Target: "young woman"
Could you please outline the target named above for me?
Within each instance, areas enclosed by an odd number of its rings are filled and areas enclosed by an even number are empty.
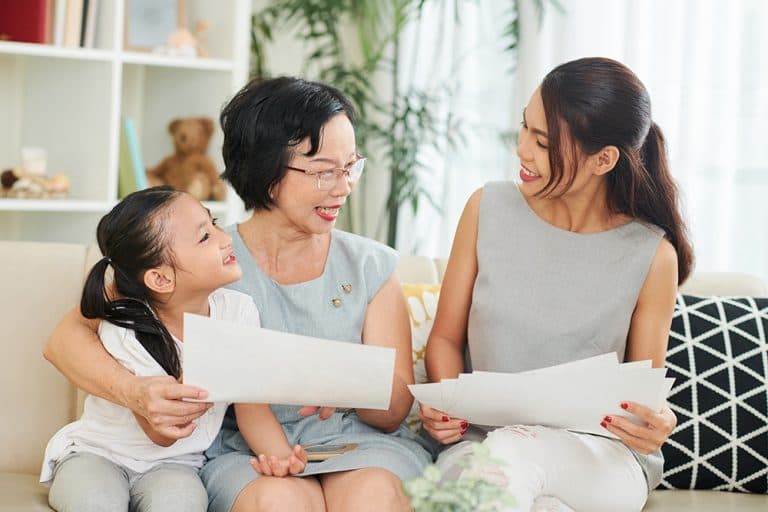
[[[250,296],[221,287],[239,279],[242,271],[233,252],[231,237],[218,228],[207,209],[189,195],[166,187],[157,187],[130,194],[99,221],[97,239],[104,257],[91,269],[85,284],[80,307],[83,317],[93,319],[104,347],[122,366],[137,376],[169,376],[180,381],[184,312],[242,323],[259,324],[259,315]],[[205,460],[204,453],[219,432],[228,404],[216,404],[198,420],[192,434],[182,439],[173,439],[152,428],[145,418],[107,400],[89,395],[81,419],[62,428],[48,443],[40,482],[52,482],[49,497],[50,506],[59,511],[111,510],[118,511],[206,511],[207,495],[198,474]],[[280,474],[301,472],[308,459],[300,446],[292,449],[267,404],[238,404],[239,421],[255,453],[270,454],[264,470]],[[112,268],[115,285],[108,290],[105,286],[105,273]]]
[[[517,152],[521,162],[520,185],[511,182],[489,183],[470,197],[458,226],[426,355],[429,379],[454,378],[465,369],[465,347],[473,370],[516,372],[562,363],[612,351],[625,361],[651,359],[655,367],[663,366],[677,287],[690,273],[693,255],[677,205],[677,191],[669,173],[661,129],[652,121],[649,95],[637,77],[624,65],[608,59],[588,58],[562,64],[548,74],[524,110]],[[540,496],[554,496],[575,510],[606,511],[640,511],[650,490],[660,482],[663,461],[659,449],[677,424],[672,410],[653,411],[638,403],[617,404],[642,419],[642,426],[620,417],[606,416],[600,425],[621,440],[537,426],[506,427],[491,432],[422,405],[421,414],[426,429],[440,444],[456,444],[442,453],[437,463],[450,475],[460,472],[456,462],[468,454],[470,440],[484,440],[501,464],[494,470],[517,501],[518,510],[528,511]]]
[[[207,453],[211,459],[200,472],[209,494],[210,511],[299,510],[400,511],[406,504],[400,480],[417,476],[432,458],[419,439],[403,423],[413,401],[406,385],[413,382],[408,313],[394,270],[398,259],[395,251],[370,240],[334,229],[335,221],[363,171],[364,161],[358,154],[353,126],[354,112],[348,100],[334,87],[293,78],[280,78],[247,84],[225,107],[220,118],[224,133],[223,155],[226,167],[224,175],[252,213],[248,220],[225,230],[233,238],[233,250],[243,269],[243,277],[230,287],[250,295],[257,305],[265,328],[354,343],[387,346],[397,349],[390,409],[384,411],[363,409],[336,412],[330,408],[273,406],[273,410],[292,445],[357,443],[358,448],[321,462],[310,462],[299,477],[279,478],[255,472],[248,461],[254,456],[230,414],[225,420],[222,432]],[[168,435],[181,438],[190,434],[189,421],[205,412],[205,406],[180,402],[179,397],[204,398],[203,391],[174,382],[136,378],[113,370],[96,337],[76,314],[68,315],[51,338],[44,354],[71,380],[88,391],[130,408]]]

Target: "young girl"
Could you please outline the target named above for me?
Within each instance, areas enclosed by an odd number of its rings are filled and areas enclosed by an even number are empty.
[[[692,252],[677,205],[677,191],[667,166],[664,139],[651,117],[649,94],[636,76],[622,64],[608,59],[588,58],[562,64],[548,74],[524,110],[517,151],[521,164],[519,185],[512,182],[489,183],[470,198],[458,226],[425,359],[431,381],[455,377],[464,370],[464,352],[468,344],[472,370],[515,372],[553,365],[612,351],[625,361],[652,359],[654,367],[663,367],[677,286],[691,272]],[[675,427],[676,419],[668,406],[657,412],[637,403],[615,404],[640,418],[642,426],[611,414],[595,421],[621,440],[538,426],[506,427],[490,432],[422,405],[421,412],[426,430],[443,445],[469,440],[483,440],[501,465],[491,469],[514,497],[519,511],[528,511],[554,496],[559,499],[558,508],[593,511],[638,511],[660,480],[663,460],[659,449]],[[460,442],[439,455],[438,463],[449,475],[460,472],[459,460],[470,453],[469,443]]]
[[[130,194],[99,221],[97,240],[104,257],[92,268],[85,283],[80,308],[84,317],[98,321],[98,332],[106,350],[135,375],[162,376],[181,381],[183,314],[187,312],[240,323],[259,324],[259,315],[250,296],[220,287],[238,280],[242,272],[233,253],[232,238],[217,226],[209,211],[189,195],[167,187],[155,187]],[[153,430],[145,418],[106,400],[89,395],[81,419],[66,426],[54,435],[47,447],[40,480],[51,485],[48,502],[57,511],[206,511],[209,502],[198,473],[205,459],[203,454],[218,433],[228,404],[216,403],[198,419],[191,435],[176,441]],[[306,455],[299,445],[292,449],[267,404],[237,404],[237,421],[254,453],[271,455],[253,463],[258,470],[278,476],[301,473],[306,463]],[[105,287],[105,272],[111,266],[115,284]]]

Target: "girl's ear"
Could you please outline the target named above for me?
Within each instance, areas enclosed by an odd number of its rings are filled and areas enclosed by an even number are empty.
[[[144,275],[144,283],[147,288],[155,293],[162,294],[171,293],[175,287],[175,280],[170,268],[163,266],[147,270]]]
[[[620,153],[617,147],[610,145],[604,147],[595,154],[590,156],[593,166],[594,174],[599,175],[603,175],[613,170],[619,158]]]

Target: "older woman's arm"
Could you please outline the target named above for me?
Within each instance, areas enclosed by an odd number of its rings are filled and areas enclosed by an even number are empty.
[[[356,409],[358,416],[366,423],[387,432],[396,430],[408,414],[413,401],[407,385],[414,383],[412,360],[410,324],[405,300],[398,280],[393,274],[369,303],[363,328],[363,344],[396,348],[395,371],[389,410]]]
[[[87,392],[128,408],[145,419],[150,427],[166,438],[177,439],[189,436],[196,426],[191,421],[203,414],[212,404],[181,401],[185,398],[203,399],[207,396],[204,390],[181,384],[172,377],[142,377],[134,375],[110,356],[98,338],[97,332],[99,320],[87,320],[80,313],[79,308],[73,308],[59,323],[43,348],[43,356],[77,386]]]

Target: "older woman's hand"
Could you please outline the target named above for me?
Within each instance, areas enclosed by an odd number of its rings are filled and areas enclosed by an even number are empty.
[[[206,399],[207,393],[203,390],[193,386],[182,384],[171,376],[155,377],[143,377],[133,376],[129,388],[125,395],[126,406],[135,413],[145,418],[152,429],[166,437],[173,439],[179,439],[187,437],[194,431],[195,425],[193,421],[206,412],[214,404],[206,402],[190,402],[182,399]]]
[[[425,429],[435,440],[442,444],[450,444],[459,441],[465,434],[469,426],[467,421],[459,418],[451,418],[446,413],[430,407],[422,403],[419,403],[419,417],[422,421]]]
[[[643,421],[646,425],[638,425],[625,418],[618,416],[606,416],[601,423],[601,426],[614,434],[631,449],[643,454],[649,454],[659,449],[670,436],[677,424],[677,417],[666,404],[660,412],[656,412],[642,405],[632,402],[622,402],[621,407]]]

